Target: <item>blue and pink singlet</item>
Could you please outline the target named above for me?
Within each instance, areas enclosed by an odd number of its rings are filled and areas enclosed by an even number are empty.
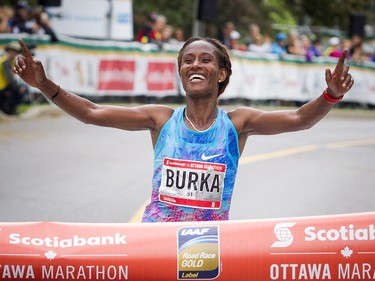
[[[196,132],[189,129],[184,122],[184,113],[185,107],[180,107],[175,110],[172,116],[166,123],[162,129],[154,149],[154,165],[153,186],[151,203],[146,207],[142,222],[192,221],[228,220],[230,206],[240,154],[238,144],[238,136],[233,124],[225,111],[219,108],[216,121],[210,129],[204,132]]]

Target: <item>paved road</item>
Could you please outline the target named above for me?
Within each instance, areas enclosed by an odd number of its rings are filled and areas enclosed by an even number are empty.
[[[148,132],[128,132],[112,129],[85,125],[63,114],[53,111],[45,116],[17,118],[0,122],[0,221],[124,222],[128,222],[138,218],[134,216],[149,197],[151,190],[152,160],[152,148]],[[328,115],[321,123],[308,131],[271,136],[258,136],[250,138],[241,159],[231,213],[231,219],[246,219],[317,215],[371,211],[375,211],[375,114],[351,114],[339,112]]]

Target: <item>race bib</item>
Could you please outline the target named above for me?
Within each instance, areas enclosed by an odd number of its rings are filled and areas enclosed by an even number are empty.
[[[173,159],[171,158],[164,158],[163,163],[161,184],[159,190],[159,200],[166,203],[183,206],[210,209],[218,209],[221,207],[224,184],[224,180],[226,171],[226,165],[223,164]]]

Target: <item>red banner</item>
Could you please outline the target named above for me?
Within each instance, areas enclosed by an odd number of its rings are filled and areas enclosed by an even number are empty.
[[[98,77],[99,79],[98,90],[113,90],[132,91],[134,90],[135,72],[135,60],[126,60],[108,59],[106,60],[101,60],[99,66],[99,73]]]
[[[148,64],[146,77],[147,87],[147,91],[165,91],[176,90],[177,88],[175,62],[149,62]]]
[[[70,223],[0,223],[0,280],[177,280],[346,280],[375,280],[375,212],[346,215],[243,221],[140,224],[92,224]]]

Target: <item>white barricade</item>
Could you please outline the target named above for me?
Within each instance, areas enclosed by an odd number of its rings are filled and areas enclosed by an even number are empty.
[[[80,95],[101,96],[128,96],[145,95],[158,97],[184,95],[178,75],[177,63],[178,48],[169,46],[160,51],[156,45],[143,45],[137,42],[100,41],[77,39],[62,36],[57,44],[50,44],[44,38],[27,36],[25,39],[38,46],[35,51],[35,56],[43,62],[49,77],[58,82],[63,87]],[[319,57],[308,63],[303,56],[288,56],[282,59],[272,54],[259,54],[237,51],[233,51],[232,56],[233,74],[229,85],[221,99],[239,98],[251,100],[274,100],[297,101],[305,102],[320,95],[326,87],[325,78],[325,68],[333,69],[338,59],[326,57]],[[344,97],[343,101],[375,105],[375,63],[369,62],[358,64],[347,62],[351,67],[351,72],[355,80],[355,84],[350,93]],[[0,35],[0,45],[15,39],[14,35]]]

